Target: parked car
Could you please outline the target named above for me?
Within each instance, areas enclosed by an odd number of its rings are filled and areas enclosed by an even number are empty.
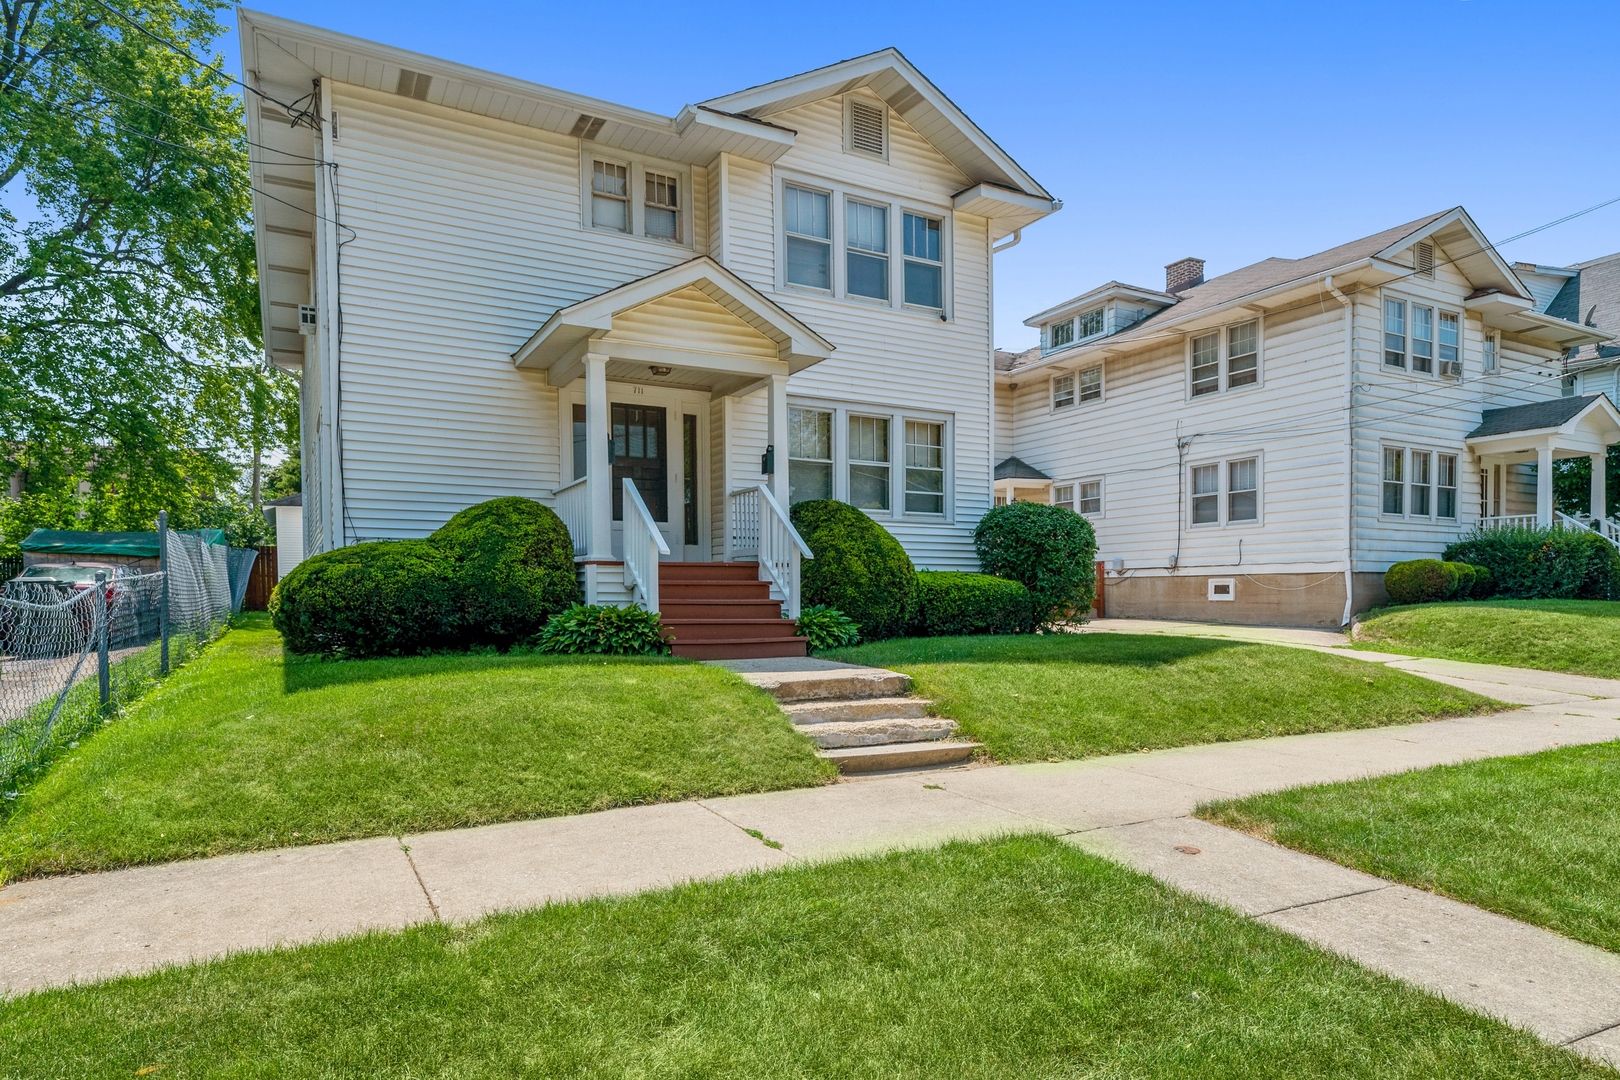
[[[24,598],[34,599],[42,588],[49,588],[58,593],[62,599],[89,589],[95,584],[95,576],[98,571],[105,572],[107,581],[115,581],[120,575],[121,567],[112,564],[96,563],[72,563],[68,564],[38,564],[26,568],[6,584],[5,593],[9,598],[18,593],[35,594]]]

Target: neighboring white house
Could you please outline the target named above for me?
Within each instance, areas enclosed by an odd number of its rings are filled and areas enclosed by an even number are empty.
[[[1201,259],[1172,263],[1162,292],[1112,282],[1028,319],[1042,334],[1039,348],[996,357],[998,497],[1047,500],[1072,507],[1092,520],[1098,535],[1109,614],[1336,626],[1383,596],[1382,573],[1395,560],[1434,556],[1484,518],[1555,519],[1549,475],[1553,459],[1588,455],[1601,465],[1605,445],[1620,440],[1620,415],[1607,395],[1560,397],[1565,352],[1604,341],[1609,334],[1547,310],[1564,279],[1532,279],[1502,261],[1466,213],[1459,207],[1302,259],[1273,258],[1205,281]],[[1594,511],[1603,518],[1601,481],[1594,484]]]
[[[278,582],[304,559],[304,530],[301,492],[266,502],[262,505],[266,519],[272,530],[272,537],[276,551]]]
[[[1547,300],[1547,312],[1599,329],[1607,336],[1603,342],[1583,346],[1566,356],[1564,366],[1563,393],[1567,396],[1580,396],[1602,392],[1620,404],[1620,252],[1565,268],[1514,264],[1532,289],[1556,287],[1556,292]]]
[[[424,536],[466,505],[514,494],[556,504],[574,535],[590,599],[628,600],[618,560],[642,561],[662,544],[674,560],[751,557],[771,545],[777,504],[830,495],[866,508],[924,567],[976,569],[971,531],[992,502],[992,245],[1056,210],[1055,200],[897,51],[886,50],[658,115],[423,56],[245,10],[239,20],[245,77],[265,339],[271,362],[302,375],[305,550],[311,555],[362,539]],[[624,505],[627,478],[647,509]]]

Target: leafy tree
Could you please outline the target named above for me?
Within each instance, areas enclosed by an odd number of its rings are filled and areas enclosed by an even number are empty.
[[[1553,473],[1555,504],[1559,511],[1570,514],[1589,512],[1590,502],[1591,462],[1587,457],[1555,461]],[[1610,516],[1620,515],[1620,445],[1608,447],[1606,469],[1606,506]]]
[[[199,522],[210,506],[242,501],[235,489],[244,466],[282,445],[294,392],[291,378],[265,368],[260,347],[246,139],[239,101],[213,55],[211,66],[197,62],[222,32],[213,0],[0,0],[0,472],[21,477],[24,497],[0,508],[0,529],[12,543],[35,524],[147,529],[160,508],[182,523]]]

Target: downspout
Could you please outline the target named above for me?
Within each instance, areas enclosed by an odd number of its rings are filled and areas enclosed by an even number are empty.
[[[999,246],[992,245],[990,250],[993,255],[1010,249],[1016,246],[1021,242],[1022,234],[1022,228],[1015,229],[1011,240]]]
[[[1354,521],[1354,451],[1353,418],[1355,377],[1354,322],[1354,307],[1352,301],[1333,284],[1333,275],[1329,274],[1324,277],[1324,287],[1344,307],[1346,340],[1345,433],[1346,475],[1345,480],[1345,533],[1346,565],[1344,569],[1346,596],[1340,625],[1349,625],[1353,614]]]

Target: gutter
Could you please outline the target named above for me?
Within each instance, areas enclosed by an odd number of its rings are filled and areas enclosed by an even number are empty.
[[[1355,380],[1354,303],[1334,285],[1333,274],[1329,273],[1323,279],[1324,288],[1344,307],[1346,341],[1345,434],[1346,473],[1345,478],[1345,534],[1346,566],[1344,571],[1346,595],[1341,625],[1349,625],[1353,612],[1354,517],[1354,449],[1353,416]]]

